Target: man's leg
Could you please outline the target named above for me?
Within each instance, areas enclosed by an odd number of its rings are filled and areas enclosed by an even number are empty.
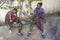
[[[9,27],[9,32],[12,33],[12,27],[13,27],[12,23],[8,22],[7,25],[8,29]]]
[[[9,24],[9,29],[10,31],[13,26],[12,24]]]
[[[32,30],[34,26],[34,22],[32,22],[30,26],[29,31],[27,35],[27,37],[30,37],[31,33]]]
[[[17,21],[18,24],[19,22],[19,26],[18,35],[24,35],[22,34],[23,24],[22,25],[21,20],[19,18],[18,16],[16,21]]]
[[[58,23],[56,32],[55,36],[57,37],[54,39],[58,40],[56,39],[60,40],[60,21],[58,21]],[[59,20],[59,19],[58,18],[58,20]]]
[[[24,24],[19,24],[18,36],[19,35],[24,35],[22,33],[23,25]]]
[[[43,24],[42,26],[41,22],[37,23],[36,24],[36,25],[41,32],[43,33],[44,31]]]
[[[41,35],[44,40],[46,37],[44,33],[44,28],[42,23],[40,22],[39,22],[36,24],[38,28],[41,32]]]

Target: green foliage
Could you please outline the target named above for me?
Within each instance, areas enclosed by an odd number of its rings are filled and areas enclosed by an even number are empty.
[[[36,1],[43,1],[41,0],[28,0],[30,5],[31,5],[31,2]]]
[[[36,0],[39,1],[43,1],[41,0]]]
[[[0,4],[1,4],[3,0],[0,0]]]
[[[0,0],[0,1],[4,1],[2,0]]]
[[[7,6],[5,7],[0,7],[2,9],[10,9],[14,8],[21,9],[21,6]]]
[[[23,12],[23,15],[26,15],[26,12]]]
[[[18,6],[5,6],[10,9],[13,8],[21,9],[20,8],[22,7]]]
[[[2,9],[9,9],[14,8],[21,9],[23,7],[21,6],[8,6],[4,7],[0,7]],[[28,0],[30,6],[31,4],[31,2],[36,1],[43,1],[41,0]],[[19,1],[23,1],[25,0],[21,0]],[[1,3],[2,0],[0,0]],[[27,7],[29,6],[27,5],[26,5]],[[20,0],[16,0],[18,1]],[[12,1],[13,1],[14,0],[12,0]]]
[[[10,0],[13,1],[15,0]]]
[[[20,0],[16,0],[18,1]]]
[[[0,7],[0,9],[8,9],[5,7]]]
[[[25,0],[21,0],[19,1],[23,1]],[[16,0],[18,1],[20,0]]]
[[[28,0],[28,1],[31,6],[31,2],[34,0]]]

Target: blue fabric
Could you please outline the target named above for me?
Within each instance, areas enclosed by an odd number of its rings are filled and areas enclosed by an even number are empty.
[[[37,14],[40,14],[44,11],[43,8],[36,8],[37,9],[33,10],[37,12]]]
[[[30,20],[26,19],[27,20],[23,20],[22,23],[23,24],[27,25],[30,24]]]
[[[38,16],[42,19],[44,19],[44,15],[42,15],[44,10],[42,9],[44,8],[37,8],[33,11],[36,12]]]
[[[46,35],[44,34],[45,35],[41,35],[43,39],[46,39]]]
[[[27,37],[30,37],[31,33],[28,32]]]
[[[30,24],[30,21],[28,20],[24,20],[25,22],[25,24]]]
[[[40,21],[37,25],[38,29],[42,31],[43,33],[43,27]]]

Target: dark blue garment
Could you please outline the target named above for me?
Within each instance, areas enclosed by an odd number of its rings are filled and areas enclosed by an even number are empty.
[[[32,34],[28,32],[27,37],[30,37],[31,35]]]
[[[45,35],[41,35],[43,39],[46,39],[46,35],[44,34]]]
[[[42,14],[43,10],[44,12],[43,8],[36,8],[34,11],[38,14],[40,14],[38,15]]]
[[[37,25],[38,29],[42,31],[43,33],[43,27],[40,21]]]
[[[44,19],[44,15],[42,15],[44,11],[43,8],[37,8],[33,11],[36,12],[37,15],[42,19]]]

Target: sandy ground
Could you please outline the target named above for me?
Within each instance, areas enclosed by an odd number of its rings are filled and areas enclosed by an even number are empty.
[[[38,29],[35,27],[34,28],[32,32],[32,34],[30,38],[29,38],[26,36],[29,28],[29,25],[25,25],[22,31],[22,34],[23,32],[24,36],[19,36],[17,35],[18,29],[19,28],[13,28],[12,32],[13,31],[12,33],[9,33],[9,28],[8,30],[7,26],[0,26],[0,40],[43,40]],[[46,24],[44,26],[45,30],[46,38],[45,40],[60,40],[60,30],[59,32],[60,28],[60,20],[59,22],[60,18],[60,17],[50,17],[49,19],[48,17]]]

